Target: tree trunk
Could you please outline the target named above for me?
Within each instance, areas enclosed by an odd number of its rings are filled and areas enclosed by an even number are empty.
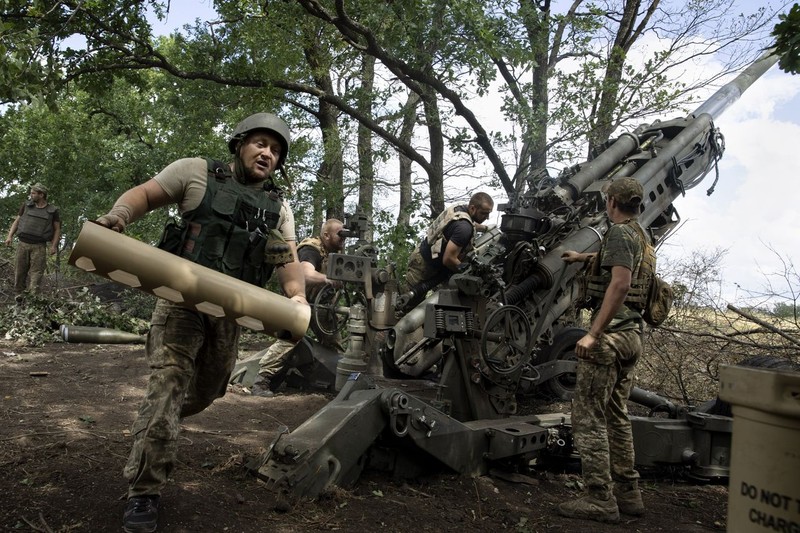
[[[443,180],[444,156],[444,143],[442,131],[441,118],[439,113],[438,102],[434,92],[426,88],[427,96],[423,98],[423,106],[426,119],[430,148],[430,160],[431,170],[428,174],[429,180],[431,218],[435,217],[445,209]]]
[[[359,182],[358,207],[367,218],[369,222],[369,232],[365,237],[368,241],[372,242],[374,185],[375,178],[374,171],[374,156],[372,144],[372,131],[359,122],[358,131],[358,152]],[[366,116],[372,116],[371,102],[370,98],[374,85],[374,75],[375,59],[372,55],[362,56],[361,83],[362,94],[359,100],[359,111]]]
[[[605,143],[614,132],[618,126],[616,119],[619,115],[617,108],[619,104],[619,89],[628,53],[632,46],[641,35],[644,28],[659,4],[660,0],[652,0],[637,27],[637,19],[642,4],[641,0],[625,0],[622,15],[608,59],[602,85],[594,126],[588,137],[590,158],[596,148]]]
[[[314,210],[312,224],[315,229],[321,226],[324,219],[333,218],[343,218],[344,212],[343,169],[341,132],[337,121],[338,113],[338,108],[322,98],[318,98],[319,108],[317,114],[323,142],[323,158],[318,170],[314,201]],[[334,88],[329,69],[330,59],[327,55],[327,50],[321,49],[318,41],[312,41],[304,49],[307,62],[311,66],[315,85],[325,94],[334,94]]]
[[[532,84],[530,97],[532,109],[531,110],[533,120],[525,140],[529,146],[528,151],[528,175],[547,166],[547,133],[549,101],[548,96],[549,61],[549,47],[550,1],[537,2],[526,24],[529,39],[535,62],[532,72]]]
[[[399,179],[400,201],[397,223],[398,225],[408,227],[410,224],[410,215],[412,199],[412,172],[411,167],[413,161],[401,152],[399,152]],[[401,131],[399,137],[403,143],[410,144],[415,126],[417,121],[417,109],[420,99],[419,95],[415,93],[410,93],[403,109],[403,118]]]

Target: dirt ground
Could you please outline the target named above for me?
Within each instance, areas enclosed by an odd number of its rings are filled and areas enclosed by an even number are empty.
[[[158,530],[171,532],[422,531],[611,532],[704,531],[725,529],[727,487],[718,485],[698,485],[672,478],[648,477],[642,483],[647,515],[634,519],[624,517],[619,525],[605,525],[558,517],[554,505],[577,494],[575,474],[545,470],[533,472],[521,483],[488,476],[473,479],[443,472],[408,481],[395,481],[382,472],[366,472],[352,489],[337,489],[315,501],[300,501],[287,510],[276,505],[276,496],[242,466],[244,460],[261,452],[274,439],[281,424],[294,429],[331,399],[322,394],[282,393],[272,398],[253,397],[237,386],[231,386],[228,394],[204,412],[185,420],[179,446],[179,464],[162,498]],[[97,345],[56,343],[37,348],[23,347],[0,340],[0,531],[81,532],[120,531],[127,486],[120,474],[132,441],[129,430],[146,385],[147,372],[142,345]]]

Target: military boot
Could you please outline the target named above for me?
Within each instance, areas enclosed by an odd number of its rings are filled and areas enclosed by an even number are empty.
[[[635,481],[631,483],[615,483],[613,493],[616,498],[618,506],[620,512],[628,515],[637,516],[641,516],[645,513],[645,509],[642,498],[641,492],[638,486],[638,482]]]
[[[610,523],[614,523],[619,521],[619,512],[616,500],[612,494],[607,500],[600,499],[587,495],[581,498],[563,503],[558,506],[558,513],[563,516],[573,518],[578,518]]]
[[[123,530],[127,533],[151,533],[155,531],[157,527],[159,496],[156,495],[152,496],[137,496],[129,498],[123,516]]]
[[[269,380],[254,383],[250,389],[251,395],[263,397],[272,397],[276,394],[271,389]]]

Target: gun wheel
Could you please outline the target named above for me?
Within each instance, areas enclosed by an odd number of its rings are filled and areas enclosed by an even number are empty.
[[[483,329],[481,337],[481,356],[488,367],[497,374],[506,375],[515,372],[527,362],[530,356],[529,346],[531,335],[531,329],[526,314],[517,306],[503,306],[494,311],[489,317]]]
[[[319,291],[314,300],[312,308],[312,316],[313,324],[322,334],[331,336],[343,330],[347,323],[351,302],[349,293],[343,288],[337,289],[330,285],[326,285]]]
[[[586,334],[585,330],[578,328],[567,328],[556,335],[553,344],[545,349],[543,353],[543,357],[545,361],[561,360],[572,360],[577,361],[577,357],[575,353],[575,344]],[[544,390],[548,392],[554,397],[559,400],[569,400],[573,398],[576,382],[576,373],[566,373],[555,377],[547,381],[543,384]]]

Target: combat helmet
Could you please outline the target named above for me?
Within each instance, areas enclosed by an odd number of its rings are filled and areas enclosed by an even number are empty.
[[[246,137],[249,132],[256,130],[268,130],[277,136],[283,147],[276,169],[281,168],[290,148],[290,134],[289,129],[285,122],[274,114],[268,113],[257,113],[247,117],[236,125],[228,142],[230,153],[235,154],[237,143]]]

